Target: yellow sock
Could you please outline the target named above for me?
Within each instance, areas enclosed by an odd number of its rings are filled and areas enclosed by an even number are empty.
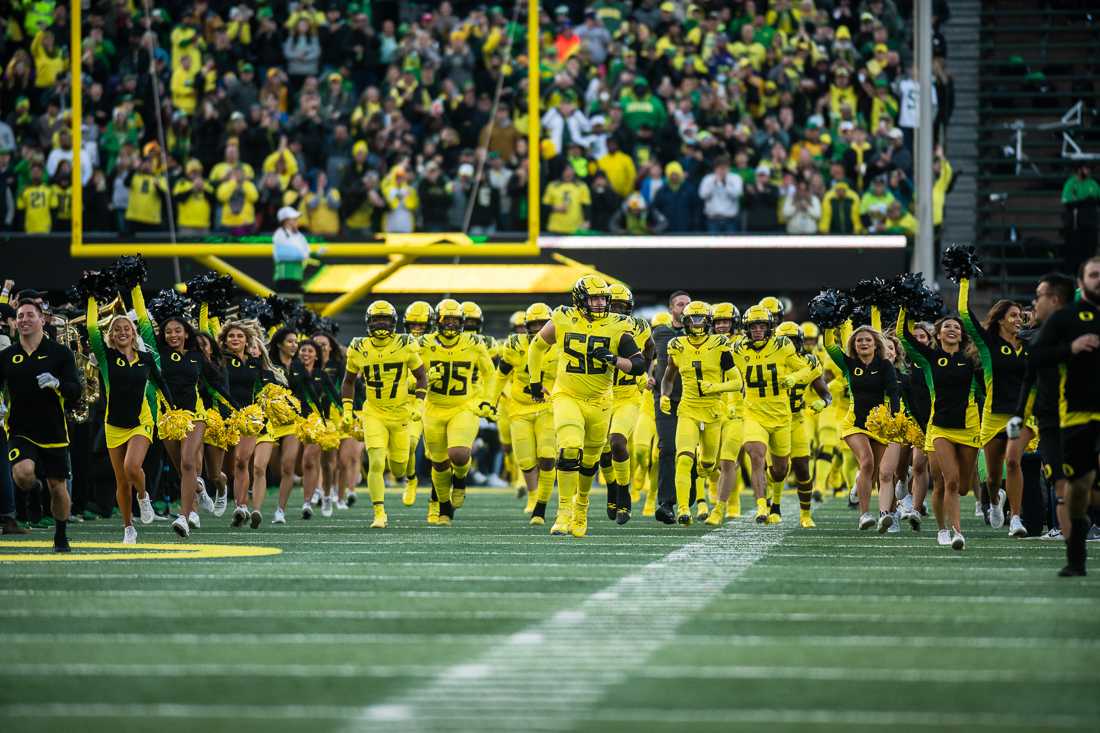
[[[815,474],[813,482],[813,489],[824,494],[826,492],[829,475],[831,467],[831,460],[818,457],[815,462]]]
[[[678,455],[676,459],[675,481],[676,495],[676,501],[679,511],[684,512],[688,511],[691,487],[691,470],[694,463],[692,456],[688,455]]]
[[[630,485],[631,471],[631,463],[629,457],[625,460],[616,460],[613,458],[612,464],[614,479],[617,484],[625,487]]]
[[[578,499],[582,498],[587,501],[595,475],[597,465],[589,469],[584,469],[583,464],[581,469],[578,473],[578,486],[577,495]]]
[[[540,470],[538,476],[538,501],[545,503],[548,502],[553,492],[556,474],[556,470],[552,469],[548,471]]]
[[[467,460],[466,464],[458,465],[452,465],[452,471],[455,478],[464,479],[468,474],[472,465],[472,460]]]
[[[377,505],[383,504],[385,491],[384,474],[386,458],[386,450],[382,448],[372,448],[367,450],[369,466],[367,478],[367,484],[372,503]]]
[[[568,511],[572,511],[573,501],[578,490],[580,477],[578,471],[563,471],[559,470],[557,474],[559,497],[559,508],[565,507]]]
[[[775,481],[769,472],[767,479],[767,495],[771,500],[773,504],[778,504],[781,502],[783,490],[783,480]]]
[[[431,469],[432,483],[437,497],[440,502],[448,502],[451,500],[452,478],[452,467],[442,471],[437,470],[433,464]]]

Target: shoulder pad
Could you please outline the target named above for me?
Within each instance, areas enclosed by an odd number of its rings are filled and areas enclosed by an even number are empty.
[[[552,315],[558,315],[562,316],[567,317],[571,315],[572,307],[563,305],[555,308],[553,311]]]
[[[348,346],[349,349],[353,349],[359,351],[365,338],[366,337],[354,337],[351,341]]]
[[[677,336],[669,340],[666,348],[669,352],[676,351],[680,351],[682,346],[681,337]]]

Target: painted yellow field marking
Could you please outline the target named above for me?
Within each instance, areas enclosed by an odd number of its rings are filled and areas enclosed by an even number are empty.
[[[203,544],[186,545],[176,544],[154,544],[126,545],[116,542],[72,542],[73,553],[38,553],[24,552],[0,554],[0,562],[53,562],[131,560],[143,560],[210,559],[236,557],[254,557],[282,554],[281,548],[254,546]],[[37,549],[52,549],[52,541],[0,541],[0,548]],[[83,550],[113,550],[113,552],[87,552]]]

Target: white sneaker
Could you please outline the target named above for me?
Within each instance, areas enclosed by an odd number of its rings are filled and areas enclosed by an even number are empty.
[[[323,517],[331,517],[333,513],[333,497],[329,494],[324,494],[321,506],[321,513]]]
[[[877,522],[870,512],[865,512],[860,517],[858,526],[860,530],[866,530],[874,526]]]
[[[123,544],[132,545],[137,544],[137,533],[135,528],[131,525],[124,528]]]
[[[146,492],[142,498],[139,498],[140,519],[143,524],[151,524],[155,519],[155,513],[152,505],[150,496]]]
[[[180,538],[185,538],[189,537],[190,529],[188,522],[184,515],[180,514],[172,524],[172,528]],[[124,543],[126,543],[126,539],[124,536]],[[136,531],[135,533],[135,541],[136,539]]]
[[[197,496],[199,506],[204,512],[211,513],[215,512],[215,503],[206,490],[205,485],[201,477],[198,478],[199,488]]]
[[[233,518],[231,522],[232,527],[237,528],[241,527],[249,518],[249,511],[247,506],[239,505],[235,507],[233,514]]]
[[[214,516],[221,517],[225,512],[227,508],[227,492],[220,492],[222,493],[217,493],[213,503],[213,507],[212,512]]]
[[[491,474],[486,479],[486,485],[493,488],[505,488],[509,486],[508,482],[505,481],[495,474]]]
[[[275,511],[274,516],[272,520],[272,524],[285,524],[286,522],[285,513],[283,509],[277,507]]]
[[[917,532],[921,531],[922,516],[919,510],[913,509],[907,518],[910,524],[912,531]]]
[[[857,487],[854,485],[849,489],[848,499],[848,503],[852,505],[858,504],[859,500]]]
[[[320,489],[316,489],[311,497],[310,503],[315,506],[321,505],[323,499],[323,495]]]
[[[899,515],[896,511],[893,516],[893,521],[891,525],[887,528],[887,533],[899,533],[901,530],[901,520]]]
[[[350,490],[347,495],[346,503],[349,508],[355,504],[357,500],[357,495],[354,490]]]
[[[1009,536],[1019,538],[1026,537],[1028,533],[1021,520],[1018,515],[1013,515],[1010,520]]]
[[[877,522],[877,530],[879,534],[887,532],[894,522],[894,519],[892,514],[888,512],[881,512]],[[862,517],[861,519],[861,526],[862,524]],[[869,514],[864,516],[870,516]]]
[[[899,501],[903,499],[907,494],[907,489],[906,484],[904,480],[900,480],[895,483],[894,493],[895,499]]]
[[[965,547],[965,539],[961,532],[956,531],[952,533],[951,542],[951,547],[957,551],[962,551]]]
[[[991,503],[990,510],[990,526],[994,528],[999,528],[1003,527],[1005,520],[1004,507],[1007,495],[1002,488],[998,493],[997,500],[995,503]]]
[[[974,515],[976,518],[980,518],[984,519],[984,515],[980,498],[976,497],[975,502],[975,508]]]
[[[350,509],[347,502],[338,500],[335,505],[337,510],[342,511]]]
[[[904,518],[908,518],[908,514],[912,513],[914,510],[912,495],[907,493],[901,501],[901,506],[904,513]]]
[[[187,517],[187,522],[192,529],[197,529],[201,528],[201,524],[199,515],[196,511],[191,511]]]
[[[1064,536],[1059,528],[1050,528],[1048,532],[1040,536],[1040,540],[1051,541],[1059,541],[1064,540]]]
[[[941,546],[947,546],[951,544],[951,534],[950,530],[946,529],[940,529],[937,534],[937,544]]]
[[[313,510],[312,506],[310,502],[304,502],[302,509],[302,519],[307,520],[313,517]]]

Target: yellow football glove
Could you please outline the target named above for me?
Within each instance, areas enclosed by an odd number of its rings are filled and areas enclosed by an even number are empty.
[[[710,395],[714,388],[714,384],[709,381],[699,381],[698,386],[699,390],[702,395]]]
[[[438,384],[436,383],[441,383],[446,373],[446,367],[441,363],[435,363],[429,367],[427,374],[429,383]]]
[[[826,402],[822,399],[818,399],[810,403],[810,408],[813,413],[817,414],[824,410],[826,406]]]
[[[789,389],[797,385],[797,381],[793,375],[788,374],[784,376],[780,379],[780,386],[784,389]]]
[[[422,398],[417,398],[411,412],[410,419],[415,422],[421,422],[425,408],[425,400]]]
[[[661,412],[665,414],[671,414],[672,406],[670,397],[666,395],[661,395],[660,397],[659,404]]]

